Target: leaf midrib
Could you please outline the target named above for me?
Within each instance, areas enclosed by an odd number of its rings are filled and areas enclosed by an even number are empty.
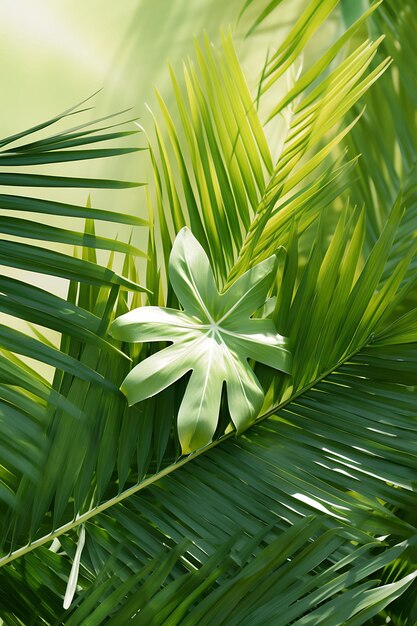
[[[219,438],[164,469],[133,486],[107,501],[89,510],[50,533],[10,553],[4,557],[0,558],[0,568],[66,533],[128,498],[155,483],[221,443],[235,435],[235,431],[231,431]],[[365,348],[371,343],[372,334],[361,345],[337,362],[335,366],[328,369],[310,383],[297,391],[289,398],[280,404],[274,406],[257,418],[250,428],[267,419],[280,410],[311,389]]]

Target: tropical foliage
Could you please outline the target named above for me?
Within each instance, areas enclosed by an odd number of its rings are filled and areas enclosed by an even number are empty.
[[[122,140],[137,137],[108,117],[36,140],[32,135],[81,112],[80,107],[0,142],[0,183],[15,189],[0,196],[0,208],[13,214],[2,217],[1,263],[12,269],[0,278],[0,311],[28,323],[26,333],[5,322],[0,328],[0,508],[1,514],[0,617],[5,625],[206,624],[328,626],[390,623],[401,626],[416,624],[417,532],[415,506],[417,455],[417,297],[415,276],[417,83],[409,60],[416,55],[417,10],[412,0],[386,0],[367,6],[334,0],[310,0],[276,51],[267,53],[254,92],[249,89],[229,31],[216,48],[207,38],[196,44],[195,57],[184,64],[182,75],[170,69],[176,109],[157,94],[160,110],[153,113],[153,128],[144,135],[154,177],[147,188],[148,219],[123,214],[24,195],[23,188],[68,187],[118,189],[139,183],[23,173],[21,167],[120,155],[138,148],[120,147]],[[94,219],[147,228],[147,249],[95,235]],[[343,33],[319,58],[312,58],[309,46],[326,19],[344,19]],[[86,218],[83,233],[21,218],[21,212]],[[285,2],[248,0],[241,10],[256,13],[249,37],[272,12],[285,11]],[[66,300],[34,285],[29,271],[68,280]],[[224,339],[226,355],[211,362],[212,339]],[[41,328],[60,332],[60,346],[51,345]],[[46,242],[77,246],[74,254],[53,249]],[[54,368],[51,381],[38,372],[40,361]],[[98,262],[96,249],[111,251],[106,267]],[[193,346],[192,357],[182,358],[184,344]]]
[[[272,257],[250,269],[237,279],[226,292],[219,294],[206,254],[186,226],[177,235],[170,256],[169,279],[184,311],[155,307],[140,307],[115,319],[109,331],[115,339],[133,342],[169,340],[174,344],[135,366],[120,386],[131,405],[158,394],[192,370],[192,374],[178,412],[177,429],[183,455],[192,452],[211,441],[216,430],[223,386],[226,381],[230,417],[238,433],[248,429],[262,407],[265,394],[248,363],[249,358],[287,373],[291,373],[291,354],[286,347],[286,339],[277,334],[273,320],[250,318],[263,305],[276,275],[276,257]]]

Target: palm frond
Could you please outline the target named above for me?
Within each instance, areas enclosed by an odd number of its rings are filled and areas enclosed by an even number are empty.
[[[265,611],[283,610],[282,619],[301,617],[319,620],[333,604],[342,613],[336,624],[343,624],[350,614],[359,613],[358,625],[374,614],[370,607],[375,603],[375,613],[384,606],[384,595],[395,594],[401,584],[365,594],[370,582],[354,591],[346,590],[345,580],[352,580],[352,573],[343,568],[343,562],[368,575],[393,561],[416,537],[415,527],[384,506],[384,501],[406,510],[412,517],[414,509],[413,483],[415,470],[414,394],[404,386],[416,355],[416,347],[411,345],[406,349],[396,346],[396,352],[381,346],[364,350],[302,396],[285,404],[271,420],[248,431],[244,438],[226,441],[153,483],[150,488],[121,502],[121,497],[115,498],[114,508],[100,507],[91,515],[69,525],[87,524],[86,554],[83,561],[88,572],[103,559],[109,560],[114,543],[120,545],[115,557],[126,571],[123,590],[117,580],[109,580],[96,595],[88,593],[85,608],[80,604],[80,617],[97,605],[97,625],[104,609],[101,594],[116,589],[106,605],[109,612],[124,604],[140,580],[132,579],[131,567],[135,573],[139,563],[156,573],[157,566],[148,559],[158,557],[161,543],[182,546],[184,538],[188,540],[187,556],[171,574],[177,582],[168,584],[161,597],[150,603],[138,623],[163,623],[159,611],[164,607],[166,619],[173,614],[183,618],[197,596],[188,597],[193,588],[204,594],[208,588],[201,585],[216,558],[224,566],[224,553],[219,560],[215,546],[227,546],[232,540],[237,542],[234,557],[239,566],[235,580],[229,582],[235,596],[245,579],[246,571],[239,550],[255,563],[263,560],[262,544],[271,557],[264,575],[269,579],[285,555],[277,544],[288,546],[291,533],[305,547],[305,539],[297,525],[305,525],[311,513],[327,513],[318,542],[307,549],[312,559],[324,550],[327,559],[335,549],[332,565],[323,564],[323,573],[316,581],[306,577],[303,568],[314,567],[304,556],[286,558],[291,594],[285,593],[286,601],[274,591],[268,602],[255,591],[242,603],[243,614],[253,614],[254,623],[261,623],[261,603]],[[228,603],[228,585],[221,584],[225,573],[216,569],[212,580],[221,586],[195,609],[195,624],[205,610],[219,611],[221,597]],[[379,561],[375,551],[381,540],[373,540],[382,532],[402,539],[402,546],[389,548]],[[394,379],[385,364],[392,358],[400,359],[402,368]],[[357,559],[355,551],[365,539],[372,558]],[[348,550],[344,538],[353,532],[360,533]],[[127,604],[137,612],[141,607],[139,597]],[[40,553],[22,557],[33,561],[35,572]],[[189,568],[193,564],[181,595],[185,566]],[[260,586],[257,581],[254,588],[264,590],[267,599],[269,586]],[[363,592],[363,606],[352,599]],[[350,531],[346,524],[353,523],[362,530]],[[331,602],[317,610],[315,602]],[[305,531],[311,542],[312,530],[308,525]],[[12,570],[18,572],[22,565],[19,560]],[[286,572],[277,568],[275,575],[281,577]],[[71,555],[71,544],[65,540],[64,544]],[[412,581],[412,577],[402,581],[405,587]],[[335,578],[338,569],[344,575]],[[236,539],[236,525],[241,529]],[[81,578],[81,587],[88,582]],[[161,600],[172,597],[171,603]],[[121,615],[130,609],[123,607]]]
[[[125,363],[129,358],[104,339],[102,313],[98,316],[79,306],[28,283],[22,270],[56,276],[99,288],[105,286],[108,292],[118,292],[119,288],[144,291],[137,282],[99,265],[93,255],[79,259],[71,255],[47,248],[49,242],[76,245],[91,249],[100,248],[134,256],[147,256],[130,244],[97,236],[92,232],[79,232],[20,218],[21,211],[37,214],[85,217],[135,225],[147,225],[145,220],[131,216],[92,208],[89,202],[84,207],[15,194],[0,195],[0,209],[14,213],[2,217],[1,231],[6,237],[0,243],[0,264],[13,269],[1,277],[0,296],[0,311],[7,316],[56,331],[77,343],[94,346],[96,350],[115,355]],[[81,379],[118,395],[118,387],[95,368],[93,363],[80,360],[77,353],[56,349],[35,329],[33,336],[2,323],[0,343],[2,354],[1,381],[3,445],[2,452],[2,497],[17,515],[19,484],[22,475],[32,484],[38,480],[48,447],[45,434],[50,426],[49,413],[54,407],[79,420],[82,414],[79,404],[66,396],[19,359],[16,354],[50,365],[58,372],[66,372],[68,377]],[[68,178],[18,172],[22,166],[33,164],[45,165],[58,161],[68,161],[123,154],[136,148],[103,148],[99,150],[74,150],[73,147],[122,138],[133,133],[120,131],[97,135],[94,124],[112,116],[63,131],[46,139],[30,141],[32,135],[84,110],[78,106],[52,119],[2,140],[1,166],[13,167],[10,173],[2,172],[0,183],[5,185],[43,187],[65,186],[128,187],[137,184],[108,180]],[[28,239],[38,240],[42,245],[27,244]],[[9,522],[6,514],[3,518],[6,527]]]
[[[406,0],[396,1],[389,0],[381,5],[370,20],[370,29],[375,33],[386,34],[379,53],[392,55],[394,63],[372,90],[365,96],[366,109],[362,119],[346,140],[350,148],[361,154],[352,186],[352,201],[365,201],[368,219],[367,236],[368,247],[375,242],[395,202],[401,197],[407,210],[387,269],[390,273],[404,254],[412,241],[416,226],[415,187],[416,171],[416,151],[410,138],[416,135],[415,107],[417,100],[417,87],[416,78],[410,70],[409,60],[416,54],[414,33],[417,23],[414,5]],[[384,132],[380,132],[382,117],[384,121]],[[410,276],[415,267],[415,262],[410,265]]]
[[[277,312],[283,323],[299,324],[300,312],[309,310],[308,334],[300,336],[294,355],[300,355],[291,389],[273,383],[272,392],[280,397],[278,406],[267,410],[258,418],[260,423],[237,440],[228,434],[192,455],[166,467],[156,474],[84,513],[79,514],[75,520],[4,558],[4,565],[83,524],[96,526],[102,514],[113,526],[119,515],[131,515],[140,525],[141,547],[137,546],[136,556],[145,566],[152,544],[157,550],[162,542],[177,545],[186,539],[192,542],[187,560],[194,559],[203,565],[210,551],[210,541],[222,547],[236,532],[236,526],[253,537],[273,525],[280,531],[312,513],[326,513],[329,524],[352,524],[376,537],[383,534],[408,540],[416,534],[414,525],[396,516],[395,507],[412,514],[414,500],[415,444],[413,369],[416,357],[416,344],[385,345],[379,337],[372,338],[371,332],[380,325],[392,297],[381,299],[381,292],[394,295],[406,270],[406,264],[375,294],[399,217],[398,210],[353,284],[361,252],[364,224],[360,221],[350,237],[346,232],[345,215],[341,218],[330,254],[317,247],[291,299],[293,310],[283,303],[285,314],[278,306]],[[56,493],[55,514],[59,520],[77,477],[76,467],[83,469],[78,475],[84,484],[84,492],[77,486],[74,499],[80,508],[86,497],[92,474],[91,450],[81,466],[80,438],[71,422],[72,446],[66,445],[70,471],[61,460],[62,472]],[[307,369],[302,350],[311,353],[312,347],[304,341],[309,334],[320,341],[320,330],[327,332],[325,310],[338,301],[343,312],[348,308],[341,298],[343,293],[352,313],[351,324],[340,330],[337,318],[334,327],[335,336],[328,335],[334,361],[319,361],[319,371]],[[61,417],[46,479],[49,488],[55,475],[63,439],[68,436],[69,422]],[[109,466],[108,458],[115,458],[115,445],[111,450],[106,449],[106,466],[97,469],[97,485],[110,476],[114,463]],[[35,510],[40,513],[40,502],[46,497],[44,481],[42,491],[36,495]],[[89,411],[99,398],[90,392],[86,400]],[[284,270],[283,282],[286,286],[292,272],[289,263]],[[338,278],[329,260],[340,259]],[[312,272],[316,276],[315,299],[306,283],[313,285]],[[339,293],[332,301],[329,297],[336,281]],[[386,366],[393,359],[397,365],[395,370]],[[81,390],[82,381],[76,381],[77,395]]]
[[[333,624],[362,624],[408,587],[416,575],[410,574],[383,587],[376,588],[377,579],[369,580],[370,575],[380,574],[386,564],[403,555],[413,542],[404,541],[390,547],[348,527],[338,526],[328,529],[321,519],[308,516],[274,538],[273,525],[250,539],[250,550],[236,536],[214,551],[199,568],[186,552],[190,542],[184,541],[174,548],[163,551],[138,569],[133,552],[127,557],[123,569],[114,574],[114,559],[109,558],[104,571],[87,593],[82,594],[70,613],[63,613],[55,603],[56,591],[62,588],[62,578],[66,570],[65,558],[44,549],[27,557],[27,567],[40,582],[48,568],[52,579],[50,588],[42,588],[42,604],[36,603],[36,596],[28,594],[16,612],[13,607],[16,586],[23,582],[24,570],[14,565],[14,587],[2,587],[2,598],[23,621],[30,608],[47,623],[58,616],[71,626],[108,622],[114,626],[121,626],[131,622],[135,624],[210,624],[215,620],[222,624],[240,624],[250,619],[250,623],[263,624],[270,619],[283,626],[289,622],[301,625],[326,623],[326,616],[331,614]],[[91,570],[106,555],[90,553],[79,587],[87,583]],[[140,527],[131,526],[128,535],[134,549]],[[104,519],[103,528],[116,540],[117,527],[108,527]],[[275,592],[279,581],[280,592]]]
[[[138,225],[147,225],[144,220],[126,215],[92,209],[90,205],[83,207],[19,195],[0,194],[0,208],[5,211],[12,211],[14,215],[3,215],[0,231],[13,240],[3,238],[0,244],[0,263],[7,267],[101,285],[118,285],[125,288],[142,290],[140,286],[110,270],[102,268],[87,259],[81,260],[67,254],[22,241],[27,239],[111,250],[145,257],[143,252],[129,244],[110,239],[23,219],[19,215],[21,211],[41,214],[91,218]],[[41,174],[25,174],[18,171],[23,166],[102,157],[130,152],[137,148],[111,148],[74,150],[74,145],[81,146],[94,142],[112,140],[126,136],[126,132],[122,131],[97,135],[97,129],[91,127],[100,120],[65,131],[46,139],[22,143],[34,134],[59,122],[66,118],[83,112],[79,105],[37,126],[1,140],[0,162],[2,167],[13,167],[12,173],[2,172],[0,176],[0,184],[19,186],[96,186],[131,186],[135,184],[115,181],[86,180],[45,176]],[[67,316],[67,328],[76,309],[69,311],[63,301],[37,288],[28,286],[18,279],[11,276],[2,278],[1,297],[1,311],[59,331],[57,317],[65,324],[64,316]],[[53,354],[34,340],[6,331],[2,344],[4,348],[20,347],[22,354],[50,362]],[[86,333],[93,337],[94,331],[92,323]]]
[[[353,125],[337,132],[324,146],[320,145],[329,132],[341,123],[346,113],[386,68],[387,62],[383,61],[370,73],[363,75],[375,55],[378,43],[366,42],[299,102],[294,109],[283,147],[274,166],[265,134],[254,106],[230,38],[224,37],[223,50],[219,53],[206,41],[203,49],[197,45],[197,68],[190,64],[184,71],[186,95],[182,92],[175,75],[173,81],[182,128],[181,132],[190,155],[189,165],[184,159],[181,138],[165,105],[159,97],[171,145],[166,147],[157,123],[158,154],[153,156],[154,167],[158,168],[157,155],[161,168],[155,171],[158,193],[159,217],[166,263],[171,240],[184,224],[189,224],[209,255],[221,283],[230,282],[250,265],[274,253],[278,244],[285,245],[294,218],[300,218],[299,230],[304,231],[318,215],[324,204],[332,203],[340,191],[336,186],[328,189],[337,173],[326,164],[329,153],[335,150]],[[289,107],[298,92],[293,88],[290,96],[271,113],[272,117],[284,107]],[[319,63],[307,80],[300,78],[304,89],[317,77],[323,67]],[[166,217],[161,210],[166,196],[171,215]],[[321,176],[318,181],[308,178],[318,171]],[[172,162],[176,165],[178,176],[174,173]],[[177,177],[182,181],[180,187],[176,182]],[[352,27],[349,36],[356,32]]]
[[[7,625],[35,623],[54,624],[260,624],[366,624],[382,614],[403,622],[404,608],[395,609],[396,601],[415,590],[417,521],[415,514],[416,429],[415,410],[417,347],[415,305],[408,302],[416,283],[408,272],[416,249],[407,242],[398,248],[399,236],[409,234],[400,193],[393,193],[372,239],[371,181],[363,183],[365,192],[344,205],[338,197],[350,184],[356,158],[347,163],[341,147],[350,132],[361,132],[360,101],[389,64],[378,52],[379,36],[340,56],[346,44],[360,32],[369,15],[377,22],[383,8],[373,5],[324,56],[299,76],[267,116],[275,122],[284,110],[288,122],[280,150],[272,150],[254,100],[246,84],[230,36],[224,36],[220,53],[206,40],[196,47],[196,61],[185,64],[183,83],[171,72],[178,113],[174,114],[157,94],[168,138],[155,117],[156,145],[149,145],[156,190],[148,193],[150,226],[145,294],[129,249],[120,275],[98,265],[93,245],[61,269],[70,280],[67,304],[10,278],[1,282],[11,293],[8,312],[38,324],[41,312],[57,304],[45,325],[63,332],[59,352],[38,338],[6,335],[0,367],[0,400],[5,406],[6,437],[0,438],[0,452],[10,456],[0,467],[3,555],[0,561],[0,616]],[[132,364],[147,358],[154,348],[113,344],[106,336],[110,322],[133,306],[177,304],[165,275],[172,240],[185,223],[190,226],[210,257],[220,288],[230,285],[247,267],[282,247],[278,275],[262,314],[273,318],[278,331],[290,337],[295,366],[291,378],[278,375],[266,366],[253,366],[267,397],[254,425],[236,438],[225,403],[214,441],[186,457],[180,455],[175,419],[187,380],[131,409],[112,386],[120,384]],[[337,3],[312,1],[300,19],[292,41],[287,39],[262,72],[264,92],[281,78]],[[19,341],[28,355],[35,344],[45,359],[56,359],[52,386],[13,354]],[[62,153],[64,140],[56,135],[42,145],[28,144],[22,152],[25,160],[45,148]],[[67,143],[78,150],[84,129],[73,129]],[[62,258],[47,253],[43,262],[52,273]],[[85,241],[96,241],[93,222],[86,221]],[[60,609],[64,598],[76,591],[69,611]],[[28,429],[19,449],[8,442]],[[390,16],[396,33],[404,14]],[[70,313],[76,320],[72,328],[64,323]],[[335,58],[340,63],[327,74],[328,66]],[[369,166],[358,166],[365,180]],[[22,243],[36,262],[32,247]],[[266,4],[267,13],[280,3]],[[306,240],[312,244],[305,259]]]

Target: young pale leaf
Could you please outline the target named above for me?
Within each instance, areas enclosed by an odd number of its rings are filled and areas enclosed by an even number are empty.
[[[116,319],[110,329],[112,336],[123,341],[134,342],[157,341],[173,341],[172,345],[144,360],[129,373],[121,387],[131,405],[159,393],[191,370],[192,373],[178,413],[178,431],[183,453],[188,453],[208,443],[212,438],[217,426],[223,382],[226,382],[230,415],[237,431],[241,432],[251,424],[262,406],[264,395],[261,385],[247,362],[249,358],[290,374],[291,358],[286,339],[278,334],[273,322],[268,319],[251,319],[251,315],[264,304],[276,272],[276,256],[272,257],[253,267],[232,284],[226,292],[219,293],[207,255],[189,229],[183,228],[178,234],[173,246],[169,262],[169,275],[171,284],[184,311],[152,306],[138,308]]]
[[[74,596],[76,591],[80,564],[82,552],[85,542],[85,527],[81,525],[81,528],[75,556],[68,581],[65,595],[63,605],[63,609],[68,609],[71,605]]]

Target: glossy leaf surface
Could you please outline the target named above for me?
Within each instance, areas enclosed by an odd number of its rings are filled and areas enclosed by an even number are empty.
[[[250,358],[287,373],[291,370],[291,358],[286,339],[277,333],[273,321],[265,319],[251,319],[251,315],[264,304],[276,272],[276,256],[271,257],[246,272],[224,293],[219,294],[207,256],[189,229],[185,228],[180,231],[173,245],[169,266],[170,281],[184,311],[155,307],[140,307],[118,318],[110,327],[112,336],[126,342],[173,341],[172,345],[144,360],[129,373],[121,387],[131,405],[157,394],[190,371],[193,371],[178,413],[178,431],[183,453],[189,453],[209,442],[212,438],[217,426],[223,383],[226,382],[230,415],[236,430],[240,433],[251,424],[262,406],[264,393],[247,360]]]

